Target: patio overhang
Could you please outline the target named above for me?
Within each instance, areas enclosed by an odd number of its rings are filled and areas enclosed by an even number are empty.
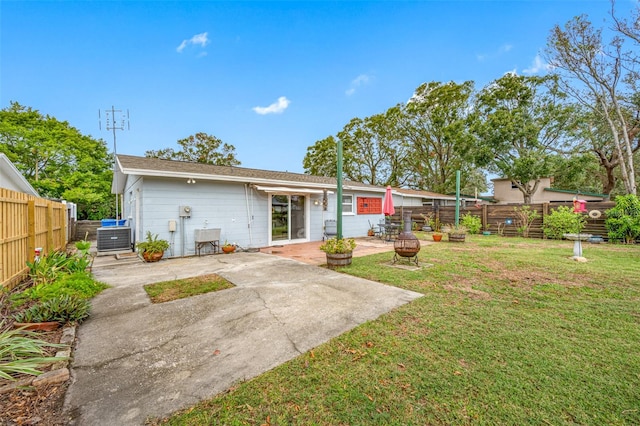
[[[279,186],[274,186],[252,185],[255,189],[269,193],[293,195],[298,194],[322,194],[325,192],[321,189],[307,188],[302,188]],[[334,193],[331,191],[325,191],[328,193]]]

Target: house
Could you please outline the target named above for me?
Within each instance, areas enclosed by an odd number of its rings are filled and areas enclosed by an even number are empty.
[[[127,220],[134,242],[143,239],[147,231],[169,241],[171,245],[168,256],[187,256],[196,253],[196,230],[220,228],[220,241],[234,242],[244,248],[253,248],[311,241],[323,240],[325,220],[336,220],[337,206],[337,180],[333,178],[294,173],[166,160],[125,155],[117,155],[112,191],[122,195],[122,218]],[[370,223],[376,224],[383,218],[382,207],[385,188],[346,180],[343,184],[342,205],[342,230],[345,237],[365,236]],[[393,195],[396,209],[436,202],[444,204],[455,202],[455,197],[422,191],[395,188]]]
[[[0,153],[0,187],[27,194],[39,197],[38,193],[30,184],[4,153]]]
[[[575,197],[588,201],[602,201],[607,198],[607,194],[599,194],[580,192],[551,188],[552,178],[547,177],[540,179],[540,183],[536,191],[533,195],[531,201],[532,204],[545,203],[571,202]],[[512,183],[510,179],[499,178],[497,179],[492,179],[494,189],[494,193],[493,197],[497,204],[523,204],[523,193]]]

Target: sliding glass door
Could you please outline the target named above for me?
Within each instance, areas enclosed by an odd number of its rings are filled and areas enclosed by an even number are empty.
[[[307,238],[306,214],[306,197],[302,195],[272,195],[271,198],[271,237],[272,241],[282,241],[303,240]]]

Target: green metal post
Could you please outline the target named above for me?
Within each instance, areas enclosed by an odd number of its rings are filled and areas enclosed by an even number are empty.
[[[460,170],[456,171],[456,198],[455,217],[455,226],[459,225],[460,203]]]
[[[342,174],[343,152],[343,146],[342,142],[338,137],[337,154],[337,219],[337,239],[342,239],[342,214],[343,210],[342,201]]]

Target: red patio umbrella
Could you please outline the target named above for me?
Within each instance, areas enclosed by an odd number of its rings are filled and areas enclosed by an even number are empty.
[[[385,216],[391,216],[395,214],[395,210],[393,202],[392,194],[392,190],[390,186],[387,186],[385,196],[384,198],[382,211]]]

